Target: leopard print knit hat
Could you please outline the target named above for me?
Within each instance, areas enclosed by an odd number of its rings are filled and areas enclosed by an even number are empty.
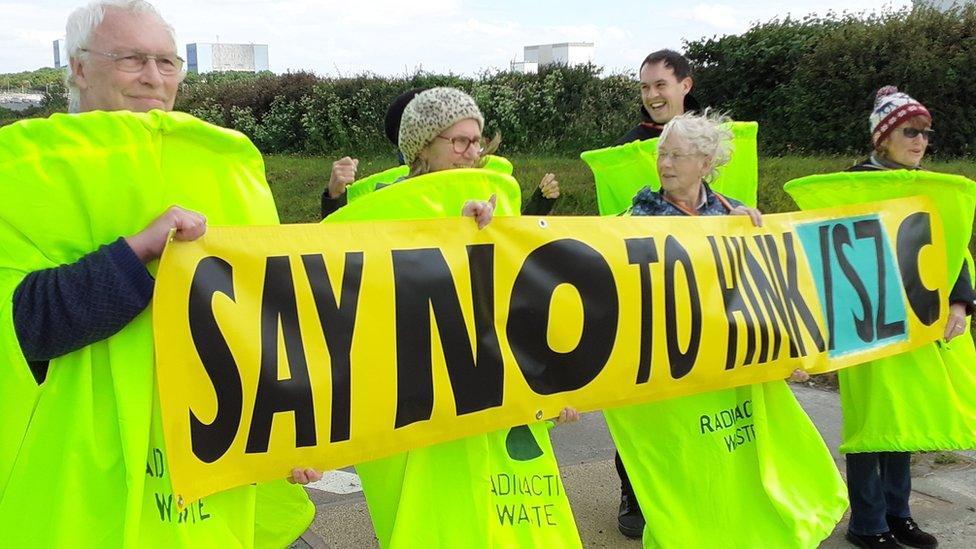
[[[399,148],[408,164],[412,164],[421,150],[438,135],[459,121],[470,118],[476,120],[483,131],[484,118],[473,98],[461,90],[448,87],[436,87],[419,93],[407,105],[402,114],[398,139]]]

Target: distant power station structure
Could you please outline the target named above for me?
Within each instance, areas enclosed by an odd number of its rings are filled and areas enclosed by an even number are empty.
[[[976,3],[974,0],[913,0],[913,6],[917,7],[922,6],[929,6],[944,12],[954,8],[962,8],[969,4]]]
[[[188,71],[198,73],[222,71],[259,72],[269,70],[268,45],[256,44],[195,43],[186,45]]]
[[[523,61],[511,61],[511,71],[527,74],[538,72],[539,68],[548,65],[576,66],[594,62],[594,43],[588,42],[569,42],[565,43],[524,46]]]
[[[53,42],[53,46],[54,68],[66,68],[69,64],[67,51],[65,45],[65,39],[58,39]]]

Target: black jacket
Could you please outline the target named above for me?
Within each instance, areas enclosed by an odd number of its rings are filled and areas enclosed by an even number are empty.
[[[659,137],[663,129],[663,125],[655,123],[643,105],[640,106],[640,116],[641,122],[616,141],[613,145],[620,145],[636,141],[641,141],[654,138]],[[697,111],[701,108],[698,102],[690,94],[685,96],[685,111]]]

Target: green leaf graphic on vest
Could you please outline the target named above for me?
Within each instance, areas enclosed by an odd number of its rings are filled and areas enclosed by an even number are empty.
[[[506,449],[511,459],[518,461],[530,461],[543,455],[543,451],[540,447],[532,433],[527,425],[513,427],[506,436]]]

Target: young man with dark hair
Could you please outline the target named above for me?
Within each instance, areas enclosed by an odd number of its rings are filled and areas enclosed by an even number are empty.
[[[666,122],[688,110],[699,110],[699,105],[689,94],[693,86],[690,63],[686,58],[676,51],[665,49],[650,53],[644,60],[639,70],[642,104],[640,110],[641,122],[618,140],[617,145],[659,137]]]
[[[642,104],[640,110],[641,122],[618,140],[616,145],[656,138],[660,136],[664,126],[674,118],[688,110],[699,110],[699,105],[689,94],[693,86],[692,72],[690,62],[682,55],[674,50],[664,49],[649,54],[642,62],[639,73]],[[633,539],[641,538],[645,522],[629,479],[618,452],[615,456],[616,468],[621,481],[621,497],[618,515],[618,528],[623,535]]]

